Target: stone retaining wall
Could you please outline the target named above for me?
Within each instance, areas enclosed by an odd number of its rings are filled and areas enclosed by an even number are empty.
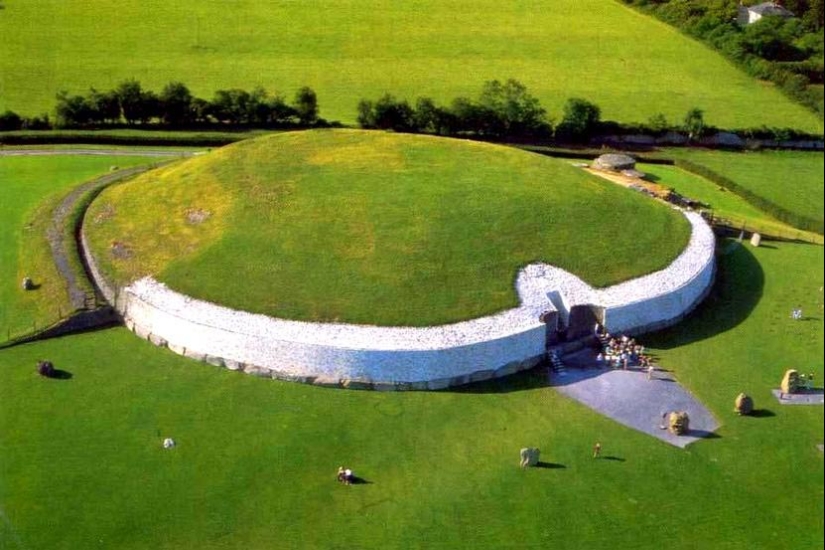
[[[543,312],[557,311],[565,322],[572,306],[589,304],[605,308],[604,323],[609,332],[637,333],[650,328],[660,328],[679,321],[702,299],[712,285],[714,269],[714,235],[698,214],[686,213],[693,227],[691,241],[683,252],[667,269],[611,287],[595,290],[572,274],[545,264],[533,264],[524,268],[516,280],[521,306],[487,317],[444,326],[417,328],[310,323],[284,320],[230,309],[182,295],[148,277],[121,289],[107,283],[88,250],[85,235],[81,234],[82,250],[93,278],[103,294],[123,316],[127,327],[139,336],[175,352],[200,361],[261,376],[307,382],[325,386],[379,389],[437,389],[508,375],[537,365],[546,352],[547,326],[539,320]]]

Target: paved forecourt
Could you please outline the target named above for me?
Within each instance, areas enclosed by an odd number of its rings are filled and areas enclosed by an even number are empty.
[[[689,243],[680,256],[663,270],[603,289],[593,289],[574,275],[545,264],[530,264],[520,272],[516,284],[521,306],[490,316],[447,325],[421,328],[299,322],[234,310],[179,294],[152,278],[143,278],[121,289],[113,288],[103,279],[83,235],[83,251],[96,283],[125,319],[127,327],[140,336],[176,352],[208,363],[263,376],[309,382],[321,385],[383,389],[436,389],[502,376],[535,366],[542,359],[547,347],[547,327],[540,319],[543,313],[555,310],[564,321],[574,305],[603,306],[605,327],[612,332],[638,333],[678,322],[703,299],[713,282],[715,238],[708,224],[696,213],[684,212],[693,229]]]

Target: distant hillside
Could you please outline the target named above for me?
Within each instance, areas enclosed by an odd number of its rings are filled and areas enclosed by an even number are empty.
[[[508,3],[495,0],[393,2],[386,0],[339,2],[313,7],[304,2],[276,3],[252,0],[240,3],[194,1],[124,0],[115,8],[104,0],[8,2],[0,17],[0,111],[11,109],[27,116],[51,110],[57,92],[86,93],[90,87],[109,89],[125,79],[135,78],[150,89],[160,89],[171,80],[185,81],[199,97],[211,97],[217,89],[264,87],[289,92],[305,84],[317,91],[322,117],[354,123],[358,99],[388,92],[410,99],[425,95],[439,101],[474,93],[480,81],[515,78],[523,82],[555,117],[567,98],[580,96],[601,105],[604,119],[641,123],[660,113],[670,121],[680,121],[689,108],[703,108],[708,124],[724,127],[774,126],[822,132],[824,122],[770,87],[747,76],[717,54],[662,23],[611,0],[559,0],[554,2]]]

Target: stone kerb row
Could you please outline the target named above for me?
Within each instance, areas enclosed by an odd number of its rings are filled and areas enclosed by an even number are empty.
[[[518,277],[517,287],[523,305],[493,316],[445,326],[423,328],[377,327],[336,324],[301,323],[236,311],[178,294],[152,279],[143,279],[117,291],[103,279],[82,233],[83,252],[91,273],[104,294],[123,316],[129,329],[144,338],[193,359],[256,375],[333,386],[381,389],[436,389],[507,375],[535,366],[545,354],[546,328],[537,318],[542,311],[558,309],[547,299],[551,293],[561,294],[563,310],[581,304],[605,305],[605,325],[613,332],[657,328],[678,322],[709,291],[714,271],[714,236],[705,222],[697,214],[686,214],[693,227],[690,243],[677,260],[662,271],[606,289],[595,290],[565,271],[542,264],[527,266]]]

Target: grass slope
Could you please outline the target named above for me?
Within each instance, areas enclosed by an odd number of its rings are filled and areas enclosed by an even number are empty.
[[[50,210],[69,189],[100,174],[106,173],[112,165],[124,167],[156,160],[142,157],[120,156],[39,156],[35,157],[0,157],[0,217],[3,229],[0,233],[0,341],[6,340],[8,336],[28,332],[36,325],[41,327],[58,319],[69,307],[65,288],[54,266],[45,236],[45,229],[49,224]],[[21,290],[20,285],[23,276],[30,276],[41,287],[33,292],[26,293]]]
[[[0,351],[0,546],[6,548],[71,549],[101,546],[124,549],[227,548],[625,548],[648,549],[821,548],[823,544],[823,457],[814,445],[823,441],[823,407],[781,407],[769,396],[787,366],[797,366],[823,380],[822,247],[781,244],[769,249],[740,246],[720,257],[719,287],[701,309],[684,324],[645,341],[722,422],[718,437],[680,449],[622,427],[545,387],[543,373],[530,373],[457,392],[389,393],[329,390],[244,376],[185,360],[116,329]],[[34,361],[46,357],[73,376],[68,380],[42,380],[34,374]],[[518,448],[537,445],[550,468],[518,469]],[[733,415],[733,397],[742,390],[752,395],[761,414],[752,418]],[[339,464],[351,465],[369,484],[344,487],[333,480]],[[595,440],[602,443],[604,455],[618,460],[592,460],[589,451]],[[801,303],[808,320],[794,323],[787,313]],[[171,452],[160,448],[163,436],[173,436],[180,445]]]
[[[430,325],[477,317],[518,305],[514,282],[518,268],[539,259],[568,270],[599,287],[663,268],[685,248],[690,226],[678,212],[589,175],[563,162],[509,148],[465,141],[361,131],[320,131],[280,134],[231,146],[156,174],[150,173],[104,192],[90,208],[88,232],[103,266],[124,282],[150,272],[181,292],[241,309],[290,318],[395,325]],[[114,259],[109,246],[115,241],[125,243],[133,253],[130,259]],[[187,211],[208,211],[213,215],[199,226],[186,222]]]
[[[693,107],[705,109],[707,122],[722,127],[780,126],[822,132],[824,122],[768,85],[749,78],[718,55],[667,26],[611,0],[561,0],[554,2],[505,3],[496,0],[454,1],[420,0],[404,3],[387,0],[346,0],[330,3],[239,1],[230,3],[194,1],[124,0],[114,9],[105,0],[41,0],[34,2],[7,0],[0,19],[0,111],[10,108],[30,115],[52,109],[57,91],[87,92],[90,87],[107,90],[126,78],[135,78],[158,92],[168,81],[185,81],[198,96],[211,97],[215,90],[259,85],[291,95],[299,86],[309,85],[318,92],[324,117],[353,123],[357,101],[390,92],[411,99],[425,94],[445,103],[458,95],[476,95],[484,80],[515,78],[521,80],[557,118],[567,97],[584,97],[601,105],[605,119],[642,122],[660,112],[676,123]]]
[[[765,151],[740,153],[720,151],[688,149],[669,149],[668,154],[678,158],[683,158],[705,166],[715,172],[732,180],[756,194],[790,211],[821,222],[825,216],[825,156],[822,152]]]
[[[816,234],[804,232],[771,217],[739,196],[720,187],[716,184],[701,177],[674,166],[659,164],[638,164],[639,169],[643,171],[651,181],[674,189],[677,193],[708,205],[713,211],[714,216],[728,220],[734,227],[744,227],[748,231],[791,239],[797,239],[822,244],[822,237]]]

